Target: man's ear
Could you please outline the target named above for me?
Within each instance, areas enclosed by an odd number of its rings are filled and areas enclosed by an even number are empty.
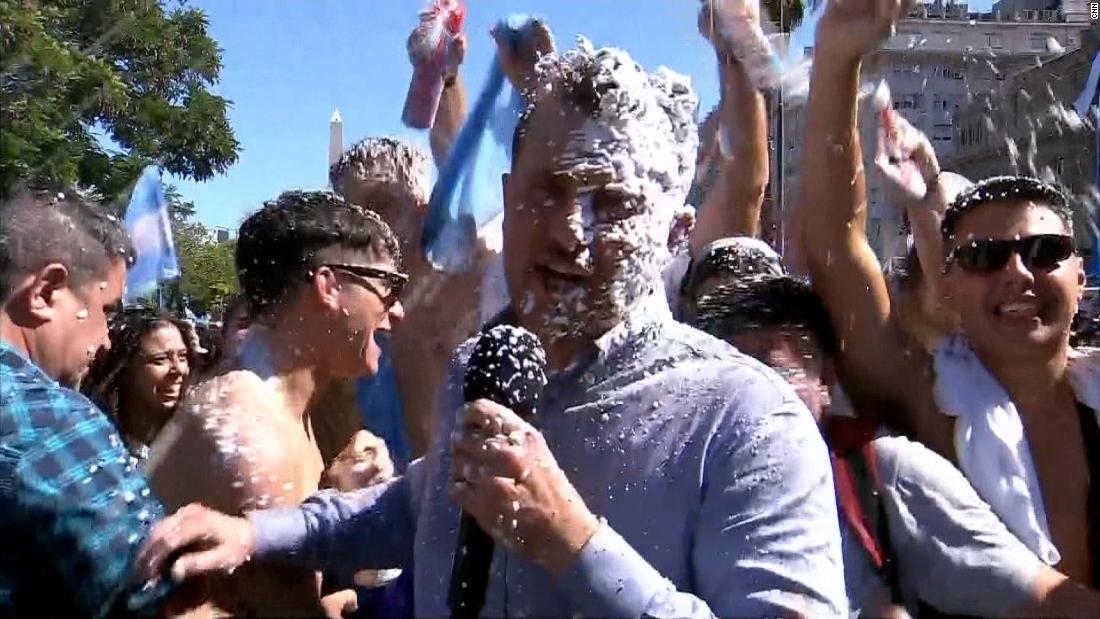
[[[34,274],[34,277],[26,291],[26,309],[29,315],[41,322],[48,322],[55,317],[59,300],[60,293],[71,288],[72,282],[68,268],[59,263],[51,263],[46,265]]]
[[[340,292],[341,294],[341,285],[334,270],[326,266],[319,266],[312,273],[310,290],[324,307],[333,311],[338,311],[341,307]]]
[[[674,251],[681,246],[689,242],[690,237],[696,223],[696,216],[695,209],[689,206],[685,206],[678,209],[674,215],[670,227],[668,241],[668,247],[670,251]]]

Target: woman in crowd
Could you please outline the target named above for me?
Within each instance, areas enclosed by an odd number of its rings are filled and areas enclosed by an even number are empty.
[[[125,311],[114,320],[110,329],[111,348],[100,351],[83,382],[82,391],[104,409],[115,423],[129,450],[135,457],[144,458],[150,445],[182,400],[187,388],[191,369],[195,366],[201,351],[194,330],[190,324],[170,316],[142,308]]]

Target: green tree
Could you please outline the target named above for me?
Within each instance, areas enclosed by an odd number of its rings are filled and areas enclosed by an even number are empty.
[[[178,281],[178,294],[187,300],[189,307],[195,312],[209,311],[222,308],[229,297],[237,292],[238,284],[235,262],[235,241],[217,242],[202,224],[186,221],[174,223],[174,236],[181,275]]]
[[[239,146],[226,117],[229,101],[210,92],[221,70],[221,51],[207,33],[208,23],[203,11],[177,3],[171,9],[154,0],[0,0],[0,198],[21,181],[55,183],[83,187],[107,203],[121,199],[145,166],[151,162],[176,175],[202,181],[224,172],[236,160]]]

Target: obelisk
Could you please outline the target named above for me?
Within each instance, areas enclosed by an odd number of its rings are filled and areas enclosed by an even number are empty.
[[[328,163],[329,167],[336,163],[340,158],[343,152],[342,138],[343,128],[342,119],[338,109],[335,109],[330,120],[329,155]]]

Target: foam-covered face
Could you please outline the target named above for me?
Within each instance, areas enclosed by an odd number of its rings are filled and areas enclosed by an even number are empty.
[[[335,183],[340,193],[346,201],[377,212],[401,239],[414,239],[426,214],[430,183],[430,175],[426,157],[414,147],[402,146],[389,139],[367,139],[348,152],[356,157],[342,163],[342,170]]]
[[[656,142],[632,133],[648,129],[642,122],[613,128],[551,95],[542,99],[531,114],[510,174],[506,179],[503,252],[509,291],[521,324],[545,338],[595,338],[620,322],[632,306],[655,287],[668,254],[667,241],[676,203],[684,197],[653,179],[645,165],[664,154],[647,152]]]
[[[1002,359],[1035,359],[1036,353],[1050,355],[1067,345],[1071,322],[1082,294],[1085,278],[1083,263],[1079,257],[1073,255],[1049,272],[1028,269],[1018,254],[1013,254],[1006,265],[997,271],[982,273],[968,272],[956,265],[951,266],[943,279],[947,304],[958,312],[963,332],[978,350],[996,355]],[[951,250],[971,240],[1020,238],[1040,234],[1068,234],[1067,227],[1060,217],[1048,207],[1027,202],[1007,201],[980,205],[960,218],[953,238],[947,242],[946,249]]]

